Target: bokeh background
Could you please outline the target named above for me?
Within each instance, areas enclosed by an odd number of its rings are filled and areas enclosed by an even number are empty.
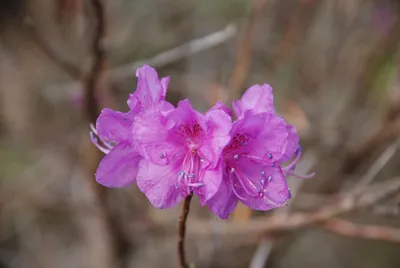
[[[255,212],[239,206],[228,221],[220,221],[194,199],[188,221],[187,248],[188,259],[198,267],[252,267],[313,268],[400,267],[400,154],[398,150],[400,126],[400,2],[396,0],[24,0],[0,0],[0,268],[84,268],[177,267],[177,220],[181,209],[158,210],[152,207],[135,185],[122,189],[105,189],[94,182],[94,171],[102,156],[89,141],[89,123],[93,122],[103,106],[125,111],[127,95],[136,89],[135,69],[143,63],[154,65],[162,76],[171,75],[168,99],[174,103],[188,97],[197,109],[205,111],[219,99],[229,104],[254,83],[270,83],[274,88],[277,111],[297,128],[302,140],[304,154],[297,173],[317,172],[317,176],[310,180],[289,179],[294,196],[288,207],[265,213]]]

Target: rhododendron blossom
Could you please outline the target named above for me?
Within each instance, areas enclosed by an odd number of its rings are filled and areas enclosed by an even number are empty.
[[[254,85],[247,90],[240,100],[236,100],[232,104],[237,120],[232,123],[232,111],[219,100],[207,113],[201,113],[195,110],[188,100],[181,101],[176,108],[165,100],[169,77],[160,80],[155,69],[145,65],[137,70],[138,84],[137,89],[128,99],[129,112],[124,113],[105,108],[98,118],[95,129],[92,125],[91,137],[95,145],[106,154],[100,163],[96,173],[96,180],[101,184],[108,187],[122,187],[136,181],[139,188],[156,208],[167,208],[175,205],[193,193],[199,197],[201,206],[207,204],[212,212],[224,220],[235,208],[239,201],[253,209],[265,211],[285,205],[291,196],[286,179],[287,175],[306,179],[314,174],[302,176],[293,173],[301,155],[299,137],[294,127],[286,123],[284,119],[276,114],[272,89],[269,85]],[[292,162],[284,165],[293,158]]]
[[[145,65],[137,70],[136,75],[138,79],[138,86],[135,92],[129,96],[128,103],[130,110],[125,113],[112,110],[107,108],[103,109],[96,122],[96,128],[92,127],[91,138],[93,142],[100,150],[106,154],[100,163],[95,175],[98,183],[108,187],[124,187],[135,181],[139,162],[142,158],[133,144],[131,130],[134,118],[147,109],[162,110],[166,110],[174,108],[171,104],[165,101],[165,97],[169,80],[169,77],[163,78],[160,82],[156,71],[149,66]]]
[[[273,102],[272,88],[268,85],[255,85],[247,90],[242,99],[233,102],[234,111],[238,119],[233,125],[230,134],[232,138],[230,142],[224,149],[222,155],[225,165],[224,176],[219,191],[208,203],[211,210],[222,219],[226,219],[236,206],[239,201],[253,209],[266,211],[274,208],[284,206],[291,196],[285,176],[292,175],[303,177],[293,173],[296,164],[301,154],[299,143],[299,138],[293,126],[289,125],[280,117],[276,115]],[[296,159],[286,167],[282,168],[281,164],[291,159],[296,153]]]
[[[222,164],[220,160],[221,152],[230,139],[229,134],[231,126],[231,119],[225,112],[214,108],[204,115],[194,110],[187,99],[179,103],[177,108],[166,112],[151,112],[135,118],[133,128],[133,137],[141,154],[145,157],[140,163],[137,178],[138,186],[146,195],[154,206],[162,208],[173,206],[192,192],[198,195],[203,205],[217,192],[222,179]]]

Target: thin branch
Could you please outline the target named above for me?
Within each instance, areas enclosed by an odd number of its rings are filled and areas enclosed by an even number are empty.
[[[101,230],[102,234],[94,234],[89,224],[84,225],[84,231],[87,233],[89,242],[97,246],[98,241],[97,237],[101,235],[108,238],[104,242],[104,247],[101,247],[96,253],[93,248],[93,255],[100,255],[103,259],[103,267],[117,264],[124,265],[125,258],[128,247],[127,241],[125,240],[117,223],[107,205],[107,193],[105,188],[96,183],[93,178],[102,155],[93,145],[85,153],[86,166],[90,179],[88,183],[88,190],[95,200],[95,203],[98,207],[99,220],[101,220],[102,229]],[[100,96],[107,100],[107,106],[109,106],[110,98],[104,98],[107,93],[105,72],[106,66],[106,53],[103,46],[106,32],[106,20],[104,3],[100,0],[90,0],[95,27],[91,45],[92,59],[92,64],[84,82],[85,86],[85,101],[86,115],[91,123],[95,122],[100,111],[104,103],[101,102]],[[97,257],[92,256],[89,260]]]
[[[387,241],[390,242],[400,243],[400,229],[386,226],[367,225],[363,225],[354,223],[341,219],[334,218],[326,221],[315,226],[322,228],[324,230],[335,233],[341,235],[350,237],[367,239]]]
[[[166,51],[160,53],[153,57],[137,61],[117,68],[111,71],[110,77],[114,80],[118,80],[123,79],[134,76],[134,70],[144,64],[148,64],[154,66],[152,67],[158,68],[174,63],[184,58],[200,52],[214,47],[224,43],[232,38],[236,34],[237,30],[236,26],[232,24],[228,24],[224,29],[200,38],[194,39],[184,44]]]
[[[373,205],[371,209],[368,211],[375,215],[382,217],[398,217],[400,214],[400,201],[397,199],[399,199],[400,195],[399,195],[395,197],[397,200],[397,201],[394,205],[391,201],[389,204],[377,204]]]
[[[237,29],[234,24],[229,24],[222,30],[210,34],[200,38],[194,39],[182,45],[160,53],[150,58],[140,60],[117,67],[107,73],[107,75],[110,81],[118,81],[129,78],[134,77],[135,73],[135,69],[139,67],[145,63],[157,68],[163,67],[176,62],[184,58],[217,46],[222,44],[233,38],[236,35]],[[46,88],[44,93],[49,99],[64,100],[68,98],[67,92],[75,92],[82,89],[82,84],[78,81],[73,82],[61,85],[52,85]]]
[[[265,265],[268,261],[269,257],[274,246],[274,240],[269,237],[264,237],[259,243],[250,263],[250,268],[260,268],[265,267]],[[294,204],[294,201],[298,199],[298,192],[302,186],[305,180],[300,180],[296,179],[296,180],[288,182],[290,187],[292,196],[292,200],[287,207],[275,211],[272,213],[277,214],[288,213],[291,208]],[[297,168],[299,174],[307,174],[314,165],[315,161],[315,158],[311,153],[304,155],[303,159]]]
[[[182,207],[182,211],[181,215],[179,219],[179,233],[178,248],[179,260],[179,264],[181,268],[187,268],[188,266],[186,260],[184,244],[185,240],[186,226],[186,222],[190,209],[190,203],[193,195],[191,192],[185,199]]]
[[[329,204],[313,212],[308,213],[302,212],[295,212],[287,214],[277,214],[270,216],[266,216],[255,218],[245,224],[231,223],[223,223],[223,229],[225,234],[235,234],[235,236],[257,234],[263,233],[268,234],[272,232],[285,231],[289,231],[311,225],[316,223],[323,222],[338,215],[357,209],[369,206],[384,198],[400,189],[400,177],[399,177],[368,187],[363,193],[359,194],[352,192],[343,195],[340,200],[334,200],[333,204]],[[203,236],[212,233],[213,226],[207,221],[198,219],[190,225],[190,233],[194,235]]]
[[[398,140],[397,140],[389,146],[386,149],[380,156],[373,164],[368,171],[364,177],[356,184],[355,189],[362,189],[372,182],[373,180],[377,175],[383,168],[392,158],[396,152],[400,143],[400,139]]]
[[[68,74],[71,78],[76,79],[80,79],[81,71],[79,67],[62,55],[55,49],[53,44],[52,44],[51,40],[45,40],[45,37],[39,31],[36,26],[31,27],[31,31],[27,33],[31,40],[36,43],[36,44],[46,56],[62,70]]]
[[[96,95],[96,90],[100,85],[103,68],[105,64],[105,52],[102,45],[105,33],[105,20],[104,9],[103,5],[100,0],[91,0],[91,4],[93,8],[95,19],[96,17],[96,24],[94,36],[93,41],[91,45],[93,56],[93,64],[90,72],[87,79],[86,84],[86,102],[87,114],[91,122],[95,122],[97,118],[100,107],[99,102]]]

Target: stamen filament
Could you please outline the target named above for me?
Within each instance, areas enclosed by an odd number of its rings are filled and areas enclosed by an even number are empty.
[[[92,131],[104,145],[106,148],[111,150],[113,147],[106,141],[100,137],[97,130],[92,123],[91,125],[90,123],[90,127]]]
[[[296,158],[287,166],[282,168],[283,171],[288,171],[293,170],[300,159],[300,158],[302,154],[302,153],[300,146],[296,153]]]
[[[90,137],[93,144],[101,151],[106,154],[108,154],[110,151],[110,149],[105,148],[101,146],[98,142],[98,140],[95,136],[93,132],[90,132]]]

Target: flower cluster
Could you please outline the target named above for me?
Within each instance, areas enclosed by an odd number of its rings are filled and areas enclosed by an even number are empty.
[[[199,197],[201,205],[208,205],[211,211],[223,219],[227,218],[239,201],[253,209],[264,211],[283,206],[291,196],[285,177],[289,175],[300,177],[308,177],[295,174],[294,170],[301,154],[298,136],[294,127],[288,124],[275,113],[272,88],[268,85],[255,85],[248,89],[241,99],[233,102],[233,110],[238,120],[232,121],[232,112],[221,101],[204,114],[194,110],[188,100],[183,100],[175,107],[165,100],[169,77],[159,79],[156,70],[146,65],[137,70],[138,85],[136,91],[130,95],[128,101],[129,111],[124,113],[104,108],[96,121],[96,127],[92,126],[91,138],[95,145],[106,154],[100,163],[95,175],[98,183],[108,187],[124,187],[136,181],[139,188],[147,197],[153,206],[160,208],[167,208],[175,205],[191,193]],[[283,163],[287,162],[293,158],[292,162],[283,167]]]

